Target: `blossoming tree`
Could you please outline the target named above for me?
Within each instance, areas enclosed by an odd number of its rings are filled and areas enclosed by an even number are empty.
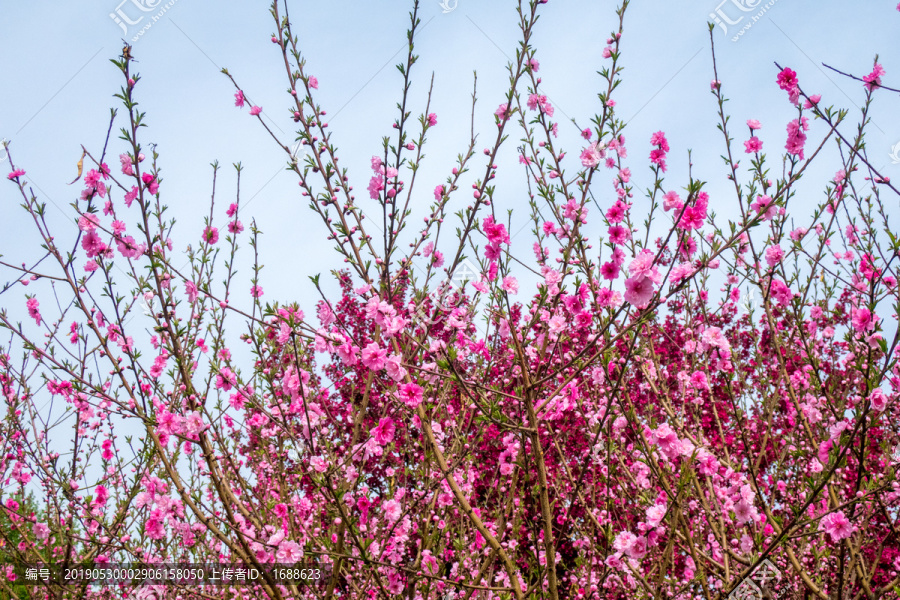
[[[881,92],[884,71],[877,61],[867,77],[860,126],[847,134],[848,112],[830,108],[789,68],[779,69],[775,83],[785,92],[786,136],[761,137],[759,120],[735,132],[718,72],[711,83],[733,193],[725,199],[737,217],[726,221],[712,213],[703,181],[666,181],[670,146],[663,130],[629,145],[652,172],[653,184],[642,197],[631,185],[625,138],[615,103],[627,0],[617,10],[619,25],[606,41],[599,109],[574,156],[558,146],[554,108],[542,90],[533,32],[545,0],[517,4],[521,39],[483,159],[473,137],[442,183],[416,181],[429,131],[440,123],[427,102],[416,119],[409,94],[419,5],[412,7],[401,104],[390,136],[372,158],[367,193],[357,199],[339,155],[285,5],[276,1],[271,8],[299,141],[309,152],[288,166],[347,269],[336,273],[339,295],[309,286],[320,297],[314,317],[295,304],[265,304],[258,265],[247,287],[233,267],[243,238],[256,248],[259,232],[238,220],[238,199],[222,211],[215,199],[197,240],[172,240],[159,169],[164,160],[144,140],[145,114],[136,107],[142,83],[128,48],[114,62],[123,77],[118,138],[86,151],[78,220],[69,231],[51,232],[42,204],[12,152],[9,184],[17,187],[41,256],[29,266],[4,263],[0,383],[6,410],[0,427],[1,527],[4,560],[33,564],[244,564],[263,573],[252,585],[142,586],[141,598],[716,599],[790,593],[797,598],[889,598],[900,594],[900,484],[896,481],[900,376],[897,364],[897,240],[890,213],[899,192],[867,159],[864,142],[869,106]],[[501,212],[508,200],[494,184],[498,151],[516,134],[531,196],[526,207],[533,222],[533,256],[516,256]],[[130,586],[23,586],[10,561],[0,581],[7,596],[120,598]],[[828,142],[841,149],[833,180],[817,187],[800,179]],[[236,75],[223,71],[235,85],[235,99],[290,156],[292,141],[275,137]],[[278,579],[267,564],[320,568],[322,577],[307,583]],[[747,584],[762,565],[771,565],[776,588]],[[810,215],[795,210],[800,193],[821,195]],[[444,232],[458,204],[456,235]],[[362,209],[381,212],[381,222],[368,223]],[[610,172],[614,192],[596,186]],[[31,319],[17,321],[13,303]]]

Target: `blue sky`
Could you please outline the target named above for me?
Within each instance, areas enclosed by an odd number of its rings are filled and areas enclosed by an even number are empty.
[[[306,277],[341,265],[324,240],[323,229],[300,196],[296,180],[282,169],[286,157],[253,118],[233,106],[233,87],[219,69],[227,67],[284,141],[293,141],[284,73],[276,47],[268,40],[274,28],[265,3],[139,0],[90,0],[75,4],[5,3],[0,33],[5,52],[0,67],[5,92],[0,97],[0,138],[9,139],[17,165],[25,168],[38,196],[48,201],[53,225],[74,217],[69,204],[81,188],[67,185],[74,177],[81,144],[99,153],[121,78],[107,60],[120,54],[123,33],[110,14],[142,21],[128,29],[129,40],[161,10],[166,12],[132,45],[142,79],[136,94],[148,118],[142,141],[156,143],[161,156],[163,197],[178,222],[174,237],[181,247],[198,241],[212,186],[209,163],[216,159],[224,166],[218,185],[219,224],[234,193],[235,175],[230,163],[242,161],[242,220],[254,218],[264,234],[260,252],[267,300],[299,300],[309,311],[314,300]],[[887,70],[886,85],[900,81],[899,13],[892,2],[802,2],[779,0],[767,7],[758,0],[703,1],[690,3],[633,2],[626,14],[623,47],[624,82],[615,95],[620,117],[629,121],[625,133],[637,194],[651,183],[647,158],[650,134],[664,129],[671,145],[666,189],[683,189],[687,180],[687,149],[693,149],[694,176],[707,181],[713,208],[721,213],[733,209],[733,194],[720,157],[723,146],[709,84],[713,73],[707,26],[712,14],[733,24],[713,32],[737,150],[747,135],[744,121],[753,117],[764,123],[760,135],[772,160],[781,153],[792,108],[775,84],[776,62],[795,69],[806,92],[823,94],[823,102],[852,111],[844,134],[851,134],[864,95],[861,85],[825,69],[822,62],[859,75],[869,73],[876,52]],[[292,2],[292,14],[308,68],[321,82],[317,98],[327,110],[341,158],[361,199],[370,173],[368,163],[395,116],[401,80],[393,65],[401,60],[411,2],[337,0],[329,2]],[[423,0],[410,104],[414,116],[424,109],[428,82],[434,72],[433,109],[440,123],[430,134],[414,208],[427,209],[434,185],[443,182],[468,137],[472,72],[478,71],[477,150],[489,144],[494,133],[493,112],[502,98],[506,82],[505,65],[518,40],[514,2],[448,1],[445,13],[437,0]],[[602,46],[616,23],[613,3],[553,0],[542,6],[535,37],[544,89],[556,107],[564,146],[575,157],[583,143],[565,116],[585,125],[597,109]],[[869,154],[885,174],[900,178],[900,168],[888,155],[900,138],[896,95],[884,92],[873,109],[868,141]],[[0,185],[0,250],[10,262],[21,262],[33,254],[27,243],[31,231],[12,184]],[[526,207],[526,187],[516,156],[519,135],[515,130],[500,156],[500,207]],[[810,171],[807,206],[821,200],[825,183],[839,167],[832,152]],[[610,203],[613,189],[604,182],[596,191],[601,207]],[[762,10],[764,14],[735,43],[730,39]],[[526,223],[527,212],[520,210],[513,215],[513,233]],[[108,162],[116,167],[121,145],[114,139]],[[465,206],[469,181],[465,181],[455,206]],[[823,127],[814,123],[809,144],[819,141]]]

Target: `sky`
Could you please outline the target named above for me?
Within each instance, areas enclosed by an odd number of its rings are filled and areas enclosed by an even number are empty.
[[[253,218],[264,234],[260,248],[267,300],[313,302],[307,277],[342,265],[325,244],[323,228],[301,197],[294,176],[283,170],[285,155],[255,120],[233,105],[233,84],[219,71],[226,66],[283,142],[294,144],[283,65],[270,37],[274,29],[267,3],[209,2],[198,0],[93,0],[55,5],[2,1],[4,54],[0,67],[5,92],[0,97],[0,138],[9,140],[12,156],[60,226],[75,217],[70,203],[81,190],[71,185],[82,145],[99,154],[121,79],[109,60],[119,55],[123,38],[131,42],[142,79],[135,93],[148,119],[142,142],[157,144],[163,176],[163,199],[178,222],[174,237],[181,247],[198,240],[211,193],[211,161],[222,164],[217,191],[218,220],[236,192],[233,163],[242,162],[241,216],[246,224]],[[862,76],[870,71],[875,54],[880,54],[889,85],[898,71],[900,14],[891,2],[818,2],[814,5],[788,0],[705,0],[691,3],[633,1],[626,12],[622,47],[623,83],[615,94],[620,117],[628,121],[625,133],[638,194],[652,182],[648,164],[650,134],[665,130],[672,148],[666,189],[683,189],[687,180],[687,150],[692,150],[694,177],[707,181],[715,210],[728,210],[734,203],[721,158],[723,146],[709,84],[713,73],[708,20],[719,20],[713,36],[735,143],[741,151],[748,117],[762,121],[761,138],[773,159],[782,151],[791,108],[775,81],[778,64],[795,68],[805,92],[822,94],[824,103],[850,109],[849,135],[863,99],[862,85],[825,68],[822,63]],[[327,2],[291,2],[290,8],[309,71],[320,81],[317,99],[326,110],[340,156],[357,190],[363,191],[371,173],[368,164],[397,113],[401,79],[393,65],[404,58],[404,37],[412,2],[339,0]],[[424,110],[429,80],[435,76],[431,108],[440,122],[431,132],[414,208],[427,208],[434,185],[442,183],[468,139],[473,73],[478,73],[477,150],[489,144],[495,130],[492,114],[503,97],[507,80],[505,68],[519,40],[514,1],[423,0],[410,103],[414,117]],[[553,0],[542,6],[534,38],[545,92],[556,108],[564,142],[577,155],[583,144],[569,118],[584,127],[598,108],[604,40],[617,25],[614,3]],[[13,185],[0,185],[0,251],[13,263],[28,259],[32,232]],[[882,94],[873,111],[868,140],[869,154],[885,174],[900,174],[889,153],[900,140],[896,95]],[[516,156],[516,131],[500,154],[498,182],[502,207],[526,206],[527,190]],[[809,205],[821,199],[825,182],[839,167],[823,159],[820,172],[812,169]],[[526,210],[513,211],[514,233],[527,223]],[[601,207],[612,200],[612,185],[597,192]],[[123,147],[115,139],[109,154],[111,165]]]
[[[234,107],[234,86],[220,71],[227,68],[281,140],[291,147],[295,137],[279,49],[269,40],[275,28],[266,2],[182,0],[87,0],[77,3],[15,2],[1,0],[0,136],[39,199],[48,202],[50,227],[70,236],[80,184],[70,186],[82,146],[99,155],[113,106],[119,110],[107,162],[115,168],[124,146],[115,137],[125,112],[114,96],[123,81],[109,60],[120,55],[123,38],[130,43],[141,80],[134,93],[147,115],[142,144],[155,144],[160,156],[163,201],[177,222],[173,237],[178,248],[198,243],[212,192],[211,161],[220,162],[216,201],[218,226],[225,225],[224,210],[237,194],[233,163],[242,163],[241,219],[263,231],[259,250],[265,301],[298,302],[311,315],[317,297],[307,277],[320,273],[328,290],[328,272],[343,265],[325,239],[325,230],[302,197],[295,177],[284,170],[286,155],[247,110]],[[688,150],[692,151],[692,176],[707,182],[713,211],[736,215],[733,187],[727,180],[715,101],[710,91],[713,69],[708,21],[718,20],[712,36],[736,151],[742,158],[747,118],[762,121],[761,138],[777,172],[793,108],[775,82],[779,65],[795,69],[804,92],[822,94],[822,103],[851,111],[842,133],[852,136],[864,96],[862,85],[823,66],[862,76],[870,72],[876,54],[886,70],[885,85],[900,87],[900,13],[892,2],[702,0],[695,2],[633,1],[626,12],[622,48],[623,82],[614,95],[625,130],[637,204],[652,181],[648,158],[652,132],[665,131],[671,148],[665,188],[680,191],[687,185]],[[485,164],[481,152],[495,137],[494,112],[503,98],[508,80],[506,68],[519,40],[514,1],[422,0],[409,103],[414,118],[424,111],[430,80],[434,79],[430,112],[438,115],[438,125],[431,130],[412,206],[417,224],[468,141],[473,75],[478,76],[475,128],[479,135],[473,169],[451,206],[455,211],[469,203],[468,187]],[[319,79],[316,99],[326,110],[333,137],[364,211],[378,212],[364,191],[371,173],[369,163],[396,118],[402,80],[394,65],[403,60],[411,2],[336,0],[289,4],[308,72]],[[534,36],[543,88],[558,113],[561,145],[576,157],[585,143],[577,134],[598,110],[605,39],[618,25],[613,2],[551,0],[541,8]],[[530,256],[526,184],[517,157],[520,133],[514,128],[498,159],[497,207],[512,210],[513,247]],[[883,174],[900,179],[900,126],[897,94],[883,91],[872,108],[867,140],[868,155]],[[36,258],[34,231],[14,185],[0,179],[0,255],[13,265]],[[831,145],[810,170],[792,209],[802,221],[823,198],[825,184],[841,166]],[[24,289],[16,288],[0,297],[0,307],[24,313]],[[594,188],[598,204],[605,209],[615,197],[609,177]],[[239,286],[250,289],[249,250],[245,233]],[[822,139],[823,124],[812,123],[809,146]],[[596,217],[587,233],[602,235]],[[11,272],[0,268],[0,283],[12,279]],[[4,175],[10,159],[0,152]]]

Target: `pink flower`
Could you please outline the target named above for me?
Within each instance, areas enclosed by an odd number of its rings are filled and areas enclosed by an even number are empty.
[[[755,119],[751,119],[747,121],[747,123],[748,127],[752,130],[756,130],[761,128],[761,122]]]
[[[130,176],[134,176],[133,166],[133,162],[131,158],[128,154],[123,153],[119,155],[121,166],[121,170],[124,175]]]
[[[631,238],[631,232],[626,228],[619,225],[614,225],[609,228],[608,232],[610,240],[613,244],[622,244]]]
[[[791,302],[793,294],[788,286],[783,282],[777,279],[773,279],[771,285],[771,294],[778,304],[784,306]]]
[[[619,199],[608,210],[606,214],[607,220],[611,223],[618,223],[623,220],[627,211],[627,205]]]
[[[93,502],[94,506],[102,506],[106,504],[108,500],[109,496],[107,489],[102,485],[97,485],[95,495]]]
[[[863,79],[866,83],[866,88],[870,91],[881,85],[881,76],[885,74],[885,71],[880,63],[875,63],[873,70],[871,73],[863,77]]]
[[[869,398],[872,408],[882,413],[887,408],[888,398],[880,388],[875,388],[870,394]]]
[[[432,127],[437,125],[437,117],[436,113],[429,113],[427,117],[427,121],[428,125]]]
[[[748,140],[744,142],[745,148],[745,153],[750,153],[759,152],[762,148],[762,143],[757,136],[753,136]]]
[[[215,385],[217,389],[221,389],[225,391],[230,391],[233,387],[237,385],[237,376],[229,367],[223,367],[220,372],[216,374],[216,381]]]
[[[192,437],[196,437],[208,427],[203,421],[201,414],[197,411],[193,411],[187,415],[184,421],[185,427],[185,431]]]
[[[303,552],[301,546],[295,542],[286,540],[281,542],[278,547],[275,557],[277,562],[280,564],[293,564],[299,562],[303,557]]]
[[[653,283],[649,277],[640,276],[626,279],[625,283],[626,289],[624,296],[624,300],[630,303],[639,309],[643,309],[647,307],[654,293],[654,288]]]
[[[38,540],[45,540],[49,538],[50,532],[49,528],[46,524],[42,523],[35,523],[33,526],[33,532],[35,536]]]
[[[735,504],[733,509],[739,525],[742,525],[750,521],[755,519],[758,515],[756,508],[748,501],[742,498],[740,501]]]
[[[837,511],[826,515],[820,520],[818,530],[823,531],[829,534],[834,542],[838,542],[843,539],[850,537],[855,530],[855,526],[852,526],[842,511]]]
[[[286,532],[282,529],[275,532],[267,541],[266,545],[273,546],[278,546],[286,536]]]
[[[258,285],[254,285],[253,287],[252,285],[250,292],[251,294],[254,298],[258,298],[262,296],[264,292],[262,287]]]
[[[393,420],[387,416],[380,419],[379,423],[371,432],[375,440],[380,446],[384,446],[388,444],[393,440],[395,431],[395,425]]]
[[[758,196],[751,204],[750,208],[760,213],[763,213],[763,220],[769,220],[775,216],[778,207],[773,202],[772,198],[767,195]]]
[[[97,215],[88,213],[81,216],[78,221],[79,229],[84,232],[91,231],[95,229],[99,221]]]
[[[387,359],[385,363],[385,367],[389,376],[395,381],[400,381],[407,375],[407,371],[401,364],[401,356],[394,354]]]
[[[704,344],[705,348],[717,348],[723,352],[730,352],[731,348],[730,343],[719,327],[707,327],[701,336],[701,342]]]
[[[874,316],[868,308],[863,307],[852,311],[852,325],[855,330],[860,333],[866,332],[874,328],[875,322]]]
[[[646,513],[647,519],[647,524],[653,527],[657,527],[666,513],[666,505],[657,504],[647,509]]]
[[[124,199],[126,206],[130,208],[133,202],[137,197],[139,193],[137,186],[132,186],[131,190],[124,195]]]
[[[106,244],[104,244],[95,229],[85,234],[82,239],[81,244],[87,255],[90,258],[98,256],[104,252],[107,248]]]
[[[765,253],[765,258],[767,263],[771,268],[781,263],[784,257],[784,253],[782,248],[778,245],[768,246]]]
[[[501,103],[498,107],[494,114],[500,122],[506,121],[511,116],[511,112],[509,109],[508,103]]]
[[[39,301],[35,298],[29,298],[26,303],[29,316],[35,319],[36,323],[40,325],[42,319],[39,310]]]
[[[502,280],[501,288],[508,293],[514,295],[518,294],[519,286],[518,282],[515,277],[511,276],[507,276]]]
[[[618,278],[620,271],[620,267],[612,262],[606,262],[601,266],[600,271],[601,275],[604,279],[612,281]]]
[[[600,147],[596,141],[583,150],[580,157],[583,166],[587,168],[593,168],[597,166],[605,155],[605,151],[601,145]]]
[[[145,531],[148,537],[155,540],[159,540],[165,537],[165,526],[160,519],[151,517],[145,524]],[[155,509],[152,514],[159,513]],[[162,516],[157,514],[157,517]]]
[[[238,90],[234,95],[235,99],[235,107],[243,107],[245,103],[245,99],[242,90]]]
[[[24,175],[25,175],[26,171],[21,169],[16,169],[8,174],[8,176],[7,176],[9,180],[13,180]]]
[[[777,75],[777,83],[781,89],[790,92],[798,86],[798,80],[796,72],[789,68],[785,68]]]
[[[623,553],[633,545],[637,538],[632,532],[624,531],[617,535],[614,541],[613,546],[616,551]]]
[[[218,229],[209,225],[203,232],[203,238],[207,243],[214,244],[218,242],[219,236]]]
[[[308,84],[310,88],[314,89],[318,89],[318,81],[316,77],[311,75],[308,79]]]
[[[797,156],[800,160],[804,160],[804,145],[807,138],[804,131],[808,130],[807,118],[803,116],[800,120],[796,119],[792,120],[787,126],[788,138],[785,147],[789,154]]]
[[[635,258],[630,264],[628,268],[630,274],[634,277],[648,277],[653,283],[658,284],[661,282],[661,275],[658,270],[654,265],[655,256],[653,252],[645,249],[639,254]]]
[[[198,289],[195,283],[188,280],[185,284],[185,292],[187,295],[189,302],[193,303],[197,300],[198,296]]]
[[[408,383],[398,387],[398,394],[399,398],[403,403],[412,408],[416,408],[422,402],[424,390],[418,385],[414,383]]]
[[[701,371],[694,371],[690,378],[691,385],[695,389],[699,391],[704,390],[709,390],[709,385],[707,377],[705,373]]]
[[[373,175],[367,188],[369,192],[371,198],[377,200],[380,196],[380,192],[385,188],[384,181],[384,176],[380,174],[375,174],[377,175]]]
[[[664,152],[668,152],[670,148],[665,135],[664,131],[658,131],[652,135],[650,143],[653,146],[658,146]]]
[[[386,364],[387,350],[380,348],[376,342],[370,342],[362,351],[361,355],[363,364],[368,368],[374,370],[381,370]]]
[[[250,114],[253,116],[257,116],[262,112],[262,108],[259,106],[253,106],[250,110]]]
[[[396,522],[400,517],[402,513],[402,508],[400,502],[394,499],[392,499],[385,502],[382,507],[385,516],[389,521]]]
[[[676,191],[670,191],[665,194],[663,198],[663,207],[666,212],[673,209],[679,210],[683,207],[683,203]]]

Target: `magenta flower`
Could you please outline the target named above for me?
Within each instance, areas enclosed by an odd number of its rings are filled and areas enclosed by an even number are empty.
[[[798,86],[798,80],[796,72],[789,68],[785,68],[777,75],[777,83],[781,89],[789,92]]]
[[[393,441],[395,430],[394,420],[388,417],[382,417],[377,425],[371,432],[375,440],[380,446],[384,446]]]
[[[881,76],[885,74],[885,71],[881,64],[875,63],[874,67],[871,73],[863,77],[864,82],[866,82],[866,88],[870,91],[881,85]]]
[[[788,137],[785,147],[789,154],[797,156],[800,160],[804,160],[804,145],[807,138],[804,132],[808,129],[807,118],[803,116],[800,120],[795,119],[788,123],[787,128]]]
[[[254,116],[258,116],[262,111],[262,108],[259,106],[253,106],[250,110],[250,115]]]
[[[838,542],[843,539],[849,538],[856,529],[849,521],[842,511],[837,511],[826,515],[819,521],[819,531],[823,531],[830,535],[833,542]]]
[[[379,370],[385,367],[386,362],[387,350],[380,348],[376,342],[371,342],[362,350],[361,357],[363,364],[368,368],[374,370]]]
[[[414,383],[402,384],[398,389],[398,395],[400,400],[409,407],[414,408],[421,404],[424,390],[418,385]]]
[[[745,153],[750,153],[759,152],[762,148],[762,143],[757,136],[753,136],[748,140],[744,142],[745,148]]]
[[[245,103],[245,99],[242,90],[238,90],[234,95],[235,99],[235,107],[243,107]]]
[[[219,233],[217,228],[209,226],[203,231],[203,237],[204,241],[210,244],[216,244],[219,238]]]
[[[604,279],[612,281],[618,278],[620,270],[620,267],[612,262],[606,262],[601,266],[600,271],[601,275]]]
[[[39,310],[39,301],[35,298],[29,298],[26,303],[29,316],[35,319],[36,323],[40,325],[42,319]]]

